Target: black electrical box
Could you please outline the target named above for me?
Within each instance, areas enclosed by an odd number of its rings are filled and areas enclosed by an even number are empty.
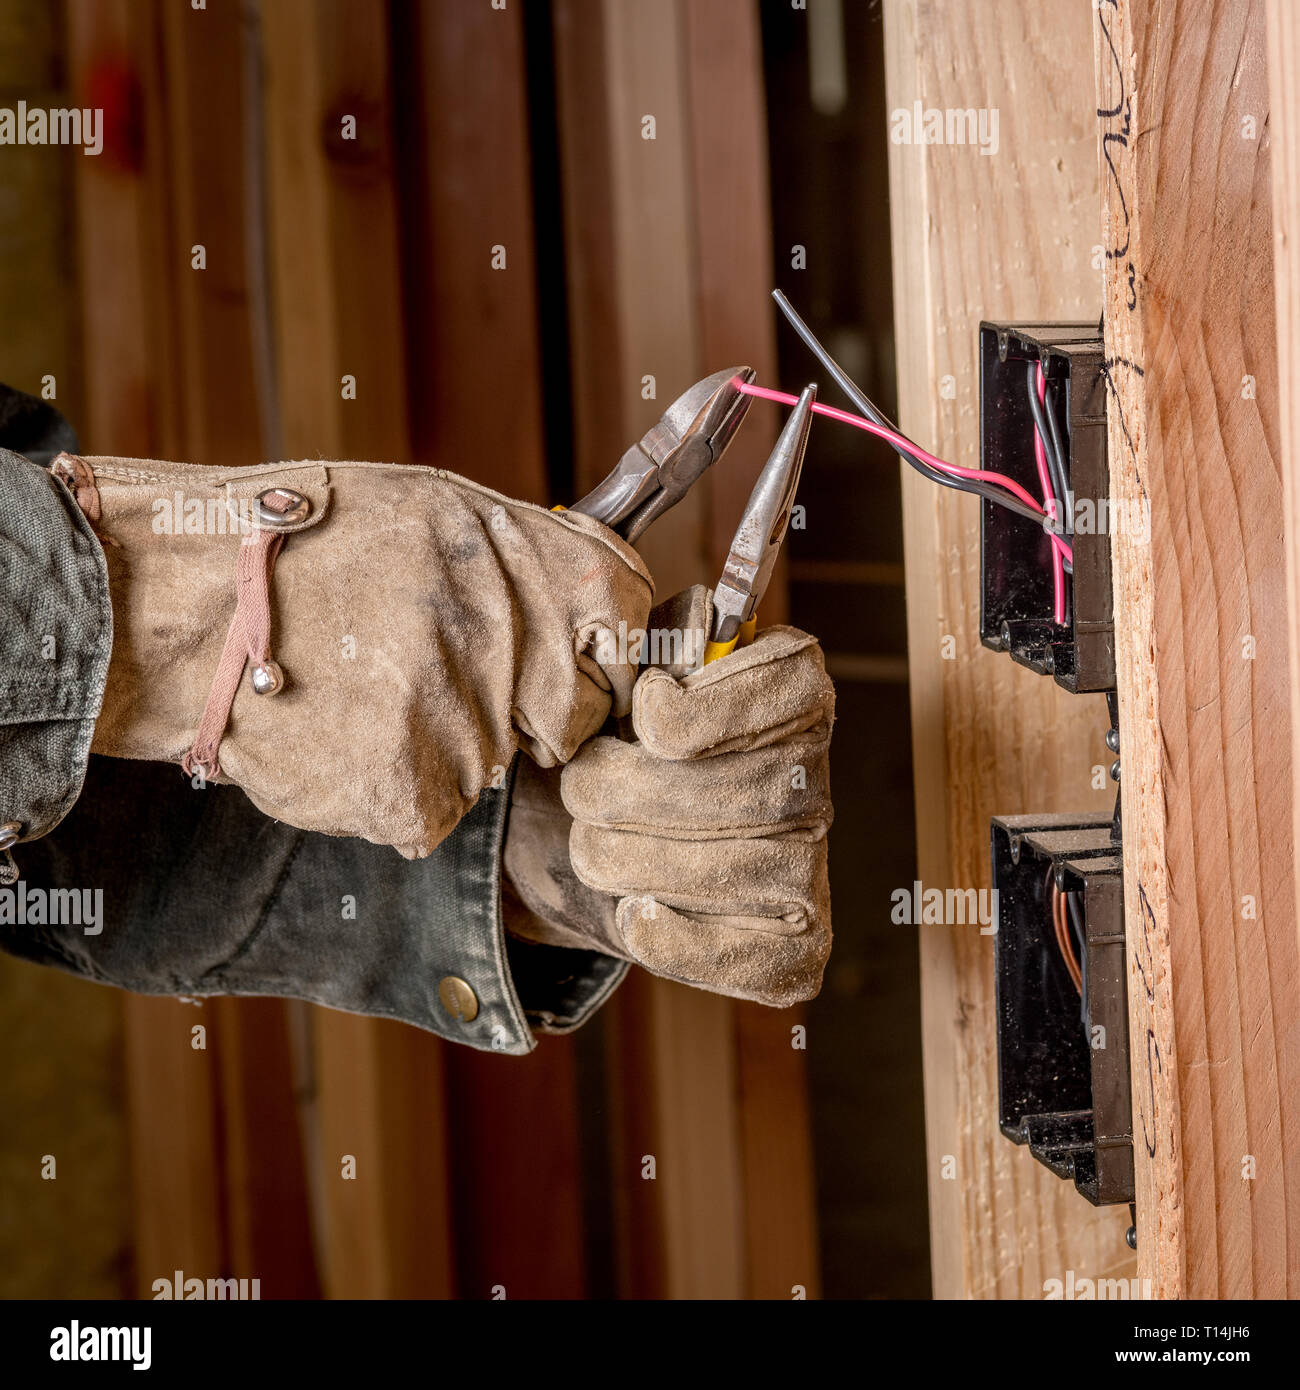
[[[1063,625],[1054,621],[1052,540],[1040,524],[986,500],[981,501],[981,640],[987,647],[1008,652],[1015,661],[1037,672],[1050,675],[1069,692],[1101,692],[1115,687],[1110,548],[1114,511],[1109,492],[1103,341],[1097,323],[1017,324],[985,322],[980,325],[980,399],[981,467],[1011,477],[1038,501],[1043,495],[1034,449],[1035,424],[1029,375],[1039,363],[1045,376],[1045,410],[1055,422],[1069,496],[1057,518],[1072,529],[1073,573],[1067,580],[1067,608]]]
[[[994,818],[991,826],[993,881],[997,894],[995,972],[1000,1129],[1009,1139],[1029,1146],[1032,1154],[1096,1205],[1133,1202],[1134,1183],[1121,847],[1111,815],[1043,815]],[[1063,944],[1053,926],[1057,895],[1068,942]],[[1071,969],[1082,975],[1078,988]]]

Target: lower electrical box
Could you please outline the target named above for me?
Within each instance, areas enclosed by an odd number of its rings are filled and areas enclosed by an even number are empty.
[[[995,817],[991,826],[993,885],[998,897],[995,963],[1000,1128],[1007,1137],[1028,1146],[1032,1154],[1096,1205],[1133,1202],[1134,1183],[1121,847],[1113,817],[1104,814]]]

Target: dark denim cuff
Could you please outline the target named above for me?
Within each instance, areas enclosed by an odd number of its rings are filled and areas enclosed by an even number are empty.
[[[530,1025],[538,1033],[559,1034],[570,1033],[587,1020],[606,1000],[627,974],[629,962],[593,951],[574,950],[537,944],[507,935],[507,955],[512,979]]]
[[[112,612],[103,553],[91,527],[62,483],[27,457],[0,448],[0,823],[18,824],[0,842],[31,841],[45,835],[67,815],[81,789],[95,723],[102,701],[113,641]],[[18,875],[7,849],[0,853],[0,883],[12,882]],[[0,387],[0,408],[8,389]]]
[[[264,817],[237,788],[215,785],[195,790],[175,766],[92,757],[84,795],[57,834],[24,848],[22,889],[75,889],[103,896],[98,920],[92,924],[0,922],[0,946],[15,954],[141,993],[183,995],[268,995],[298,998],[351,1012],[395,1018],[480,1049],[520,1055],[536,1046],[529,1022],[540,1031],[566,1031],[584,1021],[626,973],[625,963],[591,952],[532,947],[506,938],[501,919],[501,863],[511,784],[485,792],[457,828],[426,860],[403,860],[392,848],[301,831]]]

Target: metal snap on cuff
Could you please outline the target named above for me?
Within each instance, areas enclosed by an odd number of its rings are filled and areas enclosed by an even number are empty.
[[[453,976],[446,976],[439,982],[438,991],[440,1001],[444,1009],[452,1018],[464,1023],[471,1022],[478,1014],[479,1004],[473,989],[463,979]]]
[[[284,530],[304,522],[311,514],[311,505],[307,498],[293,489],[279,487],[264,491],[255,498],[253,510],[255,524],[260,528],[272,530]]]
[[[13,821],[0,823],[0,852],[10,849],[19,839],[22,829],[21,823]]]

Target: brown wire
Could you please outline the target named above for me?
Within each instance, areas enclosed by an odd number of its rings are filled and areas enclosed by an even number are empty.
[[[1053,876],[1050,883],[1051,909],[1057,945],[1068,973],[1077,993],[1082,996],[1082,977],[1081,970],[1070,934],[1067,918],[1067,907],[1065,895],[1060,892]],[[1052,871],[1049,865],[1049,876]]]

